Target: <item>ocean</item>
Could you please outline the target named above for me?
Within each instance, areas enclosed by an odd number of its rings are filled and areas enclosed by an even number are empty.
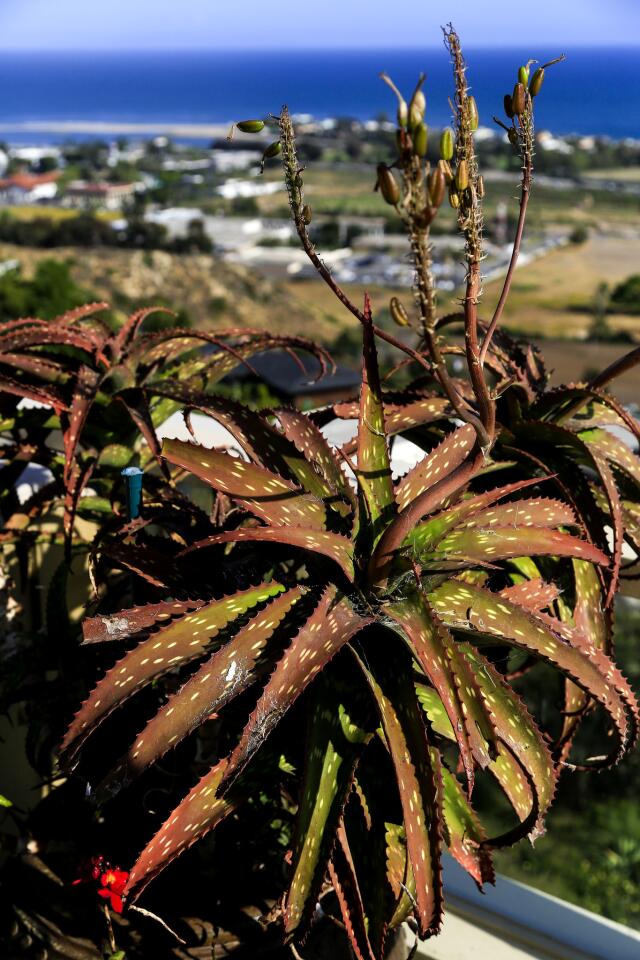
[[[27,131],[21,125],[29,122],[84,121],[120,123],[215,123],[276,112],[285,101],[292,111],[320,118],[340,116],[371,120],[383,111],[395,115],[395,98],[377,76],[384,69],[409,96],[420,70],[426,72],[427,121],[435,126],[449,122],[450,71],[445,48],[419,50],[212,52],[0,53],[0,138],[27,143],[50,142],[64,137],[43,130]],[[536,107],[538,129],[547,129],[557,134],[572,133],[606,135],[616,139],[640,137],[639,49],[536,49],[466,51],[469,81],[480,107],[481,123],[491,124],[491,114],[501,114],[503,94],[512,89],[518,65],[536,54],[541,62],[566,52],[568,61],[550,69]]]

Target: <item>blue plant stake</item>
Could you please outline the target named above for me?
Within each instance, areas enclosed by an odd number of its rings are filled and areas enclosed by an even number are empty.
[[[127,467],[121,471],[121,475],[125,478],[126,488],[127,513],[129,521],[139,518],[142,495],[142,485],[143,471],[137,467]]]

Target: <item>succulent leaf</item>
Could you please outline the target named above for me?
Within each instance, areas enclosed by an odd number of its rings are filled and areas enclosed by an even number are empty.
[[[165,440],[162,447],[162,455],[169,461],[190,471],[215,488],[245,505],[248,510],[267,522],[282,525],[291,524],[322,530],[325,524],[325,510],[322,503],[292,483],[265,469],[224,452],[208,449],[194,444],[176,440]]]
[[[111,668],[99,682],[74,718],[65,735],[60,750],[62,762],[68,767],[86,739],[117,706],[155,678],[202,655],[222,630],[247,611],[283,591],[283,586],[275,582],[248,589],[209,603],[169,624],[142,641]]]

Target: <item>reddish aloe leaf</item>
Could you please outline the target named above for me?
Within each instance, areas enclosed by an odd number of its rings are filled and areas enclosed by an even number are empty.
[[[421,494],[449,474],[467,458],[474,446],[476,435],[474,428],[467,423],[448,436],[429,454],[414,467],[397,485],[395,494],[397,503],[400,510],[404,509]]]
[[[545,582],[542,578],[538,577],[530,580],[524,579],[520,582],[503,589],[499,595],[525,609],[535,612],[541,611],[550,606],[560,596],[560,589],[554,584]]]
[[[352,543],[344,536],[324,531],[311,530],[293,526],[248,527],[212,535],[190,546],[182,555],[217,544],[236,542],[270,542],[281,543],[321,554],[335,561],[341,568],[351,582],[355,577]]]
[[[206,601],[198,599],[183,601],[168,601],[136,607],[114,614],[88,618],[83,621],[83,644],[88,644],[129,638],[140,632],[167,622],[203,606]]]
[[[351,638],[371,622],[357,614],[347,599],[332,585],[325,589],[315,610],[300,629],[269,679],[243,731],[239,742],[231,756],[229,766],[225,774],[225,781],[235,777],[243,768],[262,744],[282,717],[313,679]]]
[[[396,900],[395,908],[389,923],[389,928],[394,929],[402,923],[411,915],[415,901],[415,881],[407,854],[406,832],[403,826],[389,822],[385,824],[386,858],[386,877]]]
[[[68,766],[85,740],[115,708],[155,678],[201,656],[220,631],[250,609],[283,591],[283,586],[276,582],[251,588],[209,603],[162,628],[140,643],[111,668],[99,682],[74,718],[66,733],[61,746],[61,754],[64,764]]]
[[[441,763],[437,749],[432,746],[431,755],[433,766],[439,765],[441,773],[441,801],[445,829],[444,840],[451,854],[473,878],[479,886],[486,882],[494,883],[495,875],[489,852],[483,845],[487,839],[484,829],[456,777]]]
[[[345,500],[353,507],[355,503],[355,498],[350,485],[341,468],[339,459],[320,431],[309,417],[299,411],[286,408],[279,408],[275,412],[284,434],[320,473],[327,487],[328,494],[341,499],[331,505],[340,510],[341,500]]]
[[[482,494],[474,494],[441,511],[423,523],[417,525],[405,540],[405,544],[413,547],[416,552],[431,551],[447,533],[467,518],[484,514],[491,505],[509,495],[534,484],[540,483],[543,479],[534,478],[499,487]]]
[[[557,666],[570,678],[601,703],[616,725],[620,738],[619,758],[635,738],[637,727],[637,705],[630,687],[610,659],[601,651],[591,651],[589,655],[559,639],[554,632],[539,619],[532,616],[528,612],[480,587],[455,581],[449,581],[432,591],[431,599],[439,615],[453,628],[469,628],[524,649]]]
[[[418,395],[402,402],[393,400],[395,395],[388,395],[383,393],[383,403],[386,434],[389,438],[407,430],[440,420],[452,412],[449,403],[445,398],[428,395]],[[359,415],[359,406],[357,401],[334,405],[334,411],[336,416],[342,419],[357,419]],[[358,443],[354,440],[344,445],[343,450],[348,454],[355,452]]]
[[[439,542],[433,556],[435,564],[441,559],[462,559],[472,562],[491,562],[522,556],[559,556],[576,557],[607,566],[609,562],[607,557],[594,545],[558,531],[539,527],[525,527],[517,529],[513,527],[492,527],[488,528],[473,528],[454,530]]]
[[[267,522],[279,525],[290,524],[322,530],[325,524],[325,510],[322,503],[291,483],[263,468],[240,459],[223,452],[176,440],[164,440],[161,454],[171,462],[187,469],[215,488],[244,504],[248,510]]]
[[[357,476],[376,535],[380,533],[380,522],[388,519],[394,504],[394,497],[385,424],[376,348],[371,319],[370,301],[365,296],[365,321],[363,325],[363,359],[358,431]]]
[[[125,892],[126,898],[133,903],[147,885],[174,859],[218,824],[238,806],[244,793],[240,786],[220,797],[218,790],[227,762],[223,759],[205,775],[176,808],[140,854],[130,873]]]
[[[218,711],[250,685],[256,677],[256,668],[269,639],[305,591],[300,587],[296,587],[275,598],[230,640],[212,655],[178,691],[173,694],[146,725],[127,753],[98,788],[99,792],[106,790],[114,792],[125,786],[174,747],[209,716]]]
[[[395,770],[404,820],[406,826],[407,848],[415,883],[416,912],[421,936],[436,933],[440,925],[442,913],[438,790],[429,752],[429,746],[423,721],[415,696],[410,669],[400,668],[378,649],[366,649],[366,660],[358,658],[377,705],[385,737]]]
[[[110,305],[104,301],[96,301],[98,302],[87,303],[72,309],[60,315],[50,322],[54,324],[72,324],[102,311],[110,309]]]
[[[71,326],[59,327],[54,324],[47,324],[45,328],[40,326],[7,335],[5,330],[0,331],[0,352],[5,349],[16,351],[32,346],[39,347],[47,345],[64,347],[71,346],[83,351],[90,355],[94,353],[96,346],[95,337],[87,330],[75,329]]]
[[[331,681],[327,681],[318,688],[309,717],[304,777],[301,789],[292,858],[292,879],[285,899],[284,922],[286,934],[291,934],[313,910],[326,869],[338,824],[352,780],[356,763],[369,734],[354,721],[341,701]]]
[[[161,544],[161,549],[154,548],[150,543],[144,541],[134,542],[123,542],[125,534],[121,529],[118,539],[111,538],[102,543],[100,551],[102,555],[134,573],[154,586],[169,589],[171,584],[181,586],[179,572],[177,576],[173,557],[162,548],[165,544]],[[142,524],[145,525],[151,521],[142,519]]]
[[[23,354],[8,352],[3,352],[0,356],[0,363],[13,369],[35,374],[47,382],[52,383],[58,382],[62,383],[69,379],[70,373],[64,365],[37,354]]]
[[[474,757],[484,767],[490,762],[494,743],[493,731],[479,695],[475,681],[448,630],[430,607],[423,595],[416,592],[402,600],[387,606],[384,611],[400,628],[423,671],[438,692],[455,733],[471,793],[474,780]]]
[[[322,452],[316,451],[316,461],[304,455],[293,442],[273,427],[257,412],[225,398],[212,397],[180,383],[167,386],[163,384],[151,389],[155,394],[181,401],[187,405],[190,411],[195,409],[217,420],[232,434],[252,461],[284,479],[299,483],[307,492],[320,500],[327,499],[331,501],[336,499],[336,490],[323,481],[321,473],[317,470]],[[330,450],[323,437],[319,434],[326,455]],[[342,504],[347,513],[348,508]]]
[[[537,820],[532,837],[540,835],[543,831],[543,819],[551,803],[555,791],[556,775],[551,756],[544,738],[523,702],[488,660],[469,644],[461,644],[461,648],[472,666],[486,706],[490,712],[496,731],[528,775],[537,797]],[[506,787],[513,805],[523,821],[530,811],[523,804],[524,788],[520,785],[520,772],[514,769],[510,756],[502,751],[502,760],[499,756],[495,763],[496,773]],[[514,790],[509,790],[509,783],[515,777]]]
[[[0,375],[0,391],[6,393],[23,398],[27,398],[52,407],[58,414],[68,407],[61,393],[53,386],[42,387],[38,385],[27,384],[6,376]]]
[[[74,523],[78,507],[78,503],[82,493],[91,476],[96,465],[96,460],[92,458],[80,464],[77,460],[73,461],[71,474],[67,478],[65,491],[63,524],[65,535],[68,557],[70,549]]]
[[[169,316],[175,316],[175,313],[167,308],[158,306],[159,307],[149,307],[141,309],[135,312],[126,320],[113,339],[111,346],[114,362],[118,362],[123,353],[139,331],[140,327],[146,318],[155,313],[162,313]]]
[[[357,960],[377,960],[369,941],[364,907],[351,853],[343,823],[337,830],[337,840],[329,866],[330,878],[339,903],[342,917],[352,948]]]
[[[517,528],[533,526],[538,527],[556,527],[564,525],[576,525],[575,515],[571,507],[561,501],[545,498],[531,498],[502,504],[473,515],[468,518],[465,527],[481,527],[485,529],[495,526],[502,527],[512,526]]]
[[[166,463],[161,457],[161,446],[150,413],[148,398],[145,390],[136,388],[131,388],[120,391],[117,395],[117,399],[124,405],[135,425],[144,438],[152,455],[158,463],[165,476],[169,477],[169,470]]]
[[[76,462],[76,455],[81,433],[95,397],[100,381],[100,375],[87,365],[82,365],[78,371],[72,401],[68,412],[62,419],[64,451],[65,455],[64,476],[65,484],[68,484]]]
[[[585,561],[573,560],[573,566],[575,589],[575,607],[573,613],[573,619],[578,637],[582,638],[587,654],[591,648],[609,652],[609,631],[603,608],[602,585],[595,567]],[[590,698],[581,688],[570,681],[566,681],[564,710],[566,714],[557,747],[559,759],[567,761],[573,740],[583,715],[590,703]]]

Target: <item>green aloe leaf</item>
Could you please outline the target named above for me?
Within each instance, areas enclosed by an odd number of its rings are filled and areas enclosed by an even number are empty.
[[[301,790],[292,859],[292,878],[285,900],[284,923],[287,934],[297,930],[314,909],[317,895],[325,873],[338,825],[352,781],[356,764],[370,733],[356,722],[342,700],[350,700],[347,689],[338,691],[332,681],[326,680],[320,684],[315,692],[309,716],[305,769]]]
[[[363,325],[363,361],[358,430],[357,476],[374,532],[374,540],[381,533],[385,524],[390,518],[394,505],[394,497],[381,391],[375,343],[369,306],[365,311],[366,321]]]

